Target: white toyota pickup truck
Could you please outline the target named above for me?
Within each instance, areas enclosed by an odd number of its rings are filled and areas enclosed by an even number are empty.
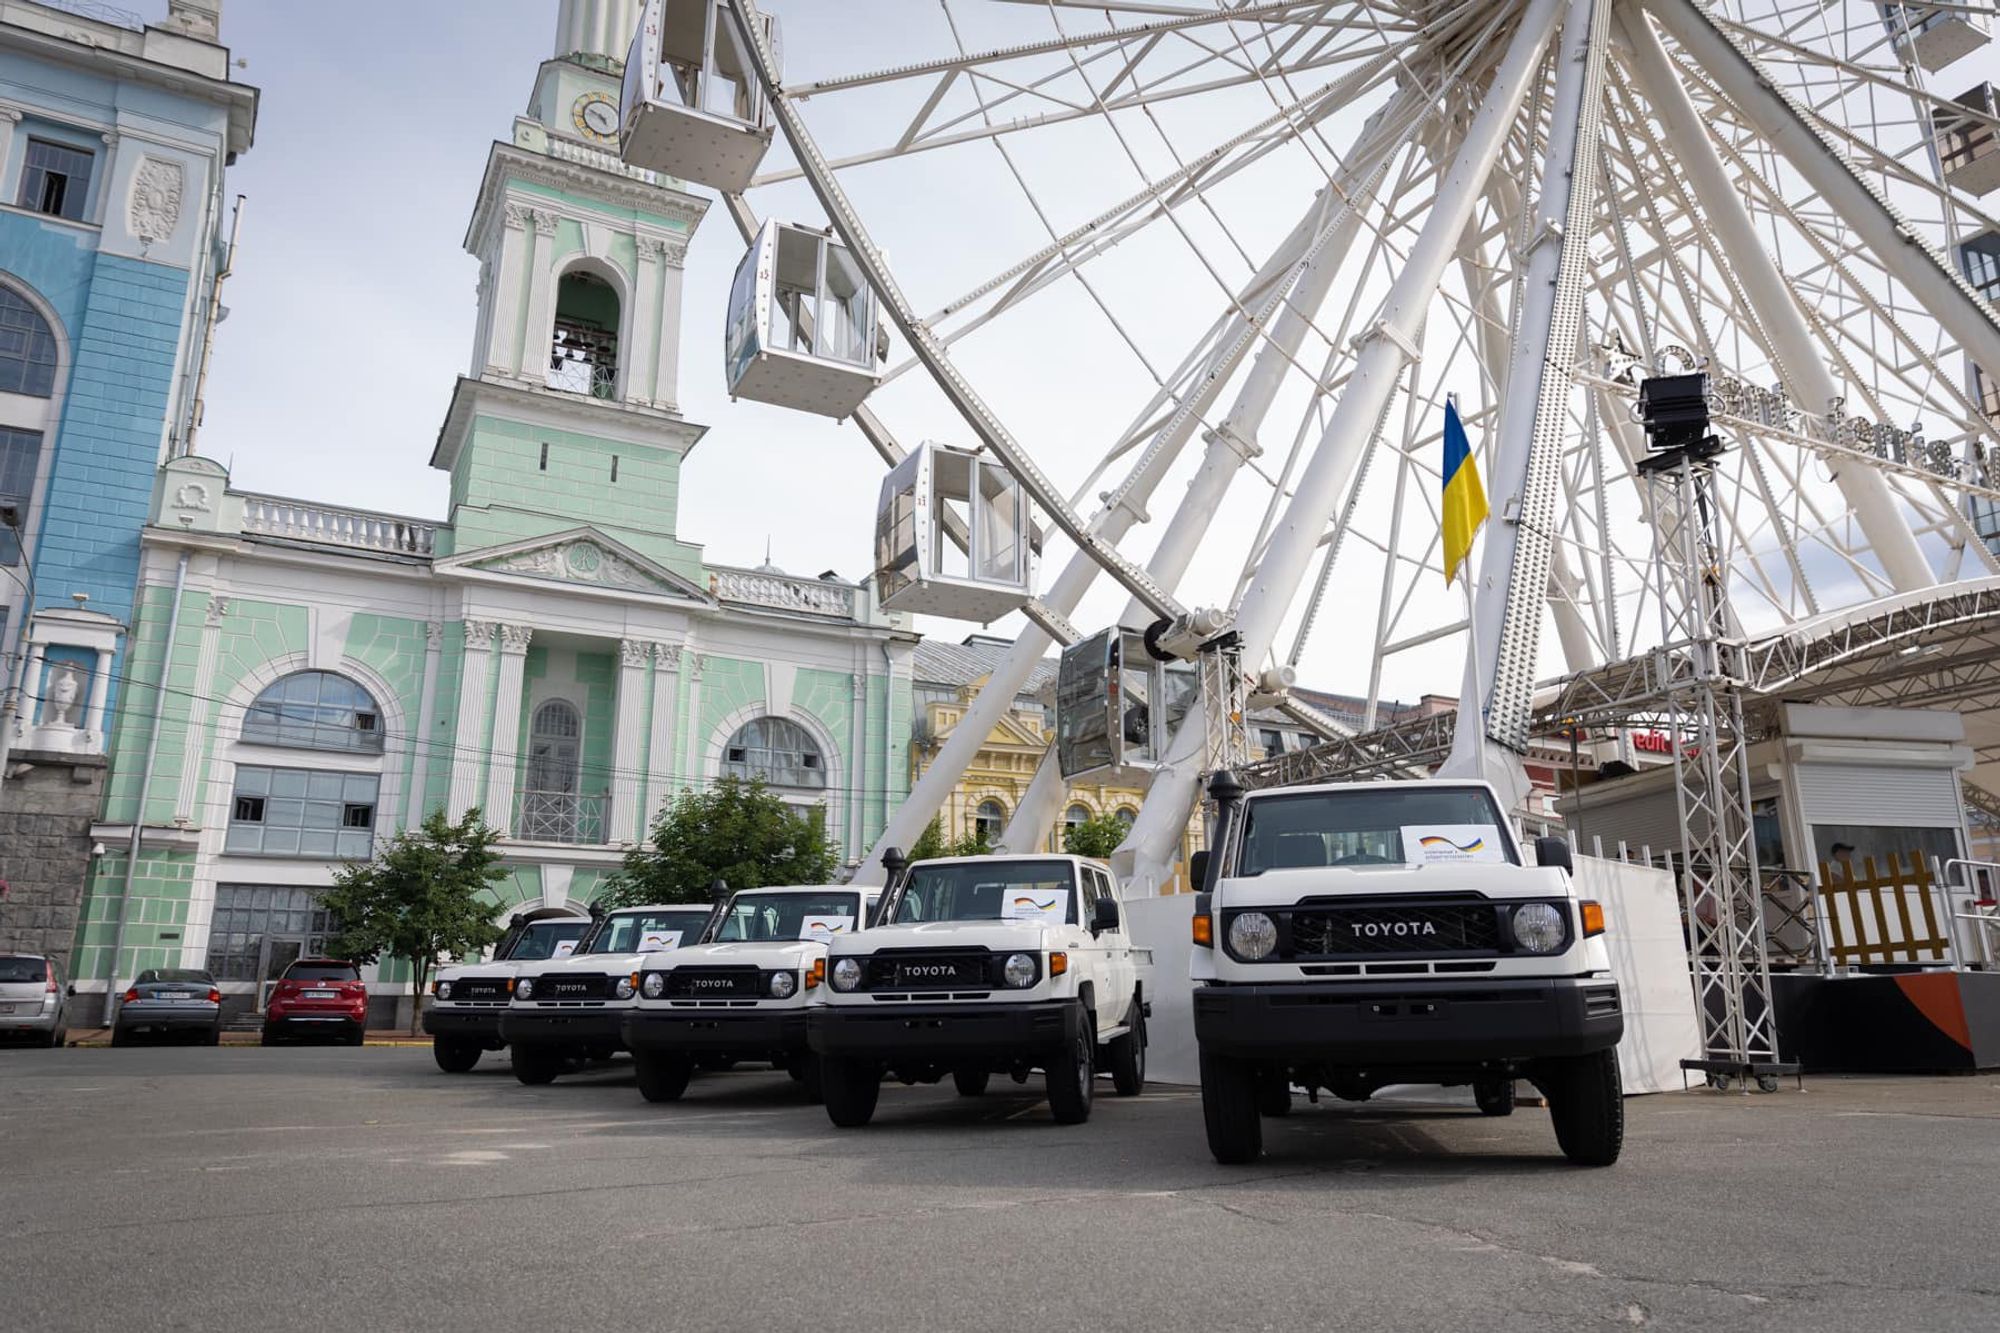
[[[1209,785],[1218,805],[1213,852],[1197,854],[1191,966],[1193,1012],[1209,1146],[1220,1163],[1250,1162],[1262,1152],[1261,1116],[1285,1114],[1293,1085],[1357,1101],[1392,1083],[1471,1085],[1480,1109],[1492,1115],[1513,1110],[1513,1080],[1524,1076],[1544,1091],[1562,1151],[1580,1165],[1608,1165],[1619,1156],[1624,1131],[1616,1046],[1624,1028],[1619,986],[1610,971],[1602,906],[1574,894],[1568,845],[1557,837],[1537,840],[1537,865],[1529,865],[1492,789],[1484,783],[1443,780],[1333,784],[1246,792],[1224,771]]]
[[[592,926],[592,918],[579,914],[529,920],[516,914],[489,961],[448,966],[439,971],[431,984],[431,996],[423,1016],[423,1030],[433,1035],[434,1061],[446,1073],[465,1073],[475,1067],[483,1052],[503,1049],[499,1030],[500,1019],[510,1001],[513,978],[523,964],[568,956]]]
[[[1049,1104],[1057,1122],[1078,1124],[1089,1117],[1097,1071],[1107,1067],[1119,1095],[1136,1095],[1143,1089],[1151,955],[1130,941],[1115,880],[1102,863],[1070,856],[1010,855],[918,861],[891,882],[871,928],[830,942],[826,985],[808,1015],[808,1040],[821,1059],[824,1103],[835,1126],[860,1126],[872,1119],[884,1073],[906,1082],[934,1082],[949,1074],[963,1095],[981,1094],[995,1072],[1024,1082],[1034,1068],[1044,1071]]]
[[[705,939],[718,910],[713,905],[677,904],[620,908],[605,915],[571,955],[562,959],[524,965],[514,979],[511,1001],[501,1019],[500,1034],[512,1049],[514,1075],[525,1085],[545,1084],[591,1059],[605,1059],[623,1048],[622,1019],[636,998],[639,967],[658,952]]]
[[[635,1057],[640,1091],[649,1102],[678,1101],[697,1067],[745,1061],[768,1061],[788,1071],[814,1101],[820,1094],[819,1062],[807,1045],[807,1007],[822,984],[829,943],[863,929],[880,895],[878,890],[827,886],[781,886],[739,891],[728,901],[710,943],[689,945],[647,958],[641,969],[638,1002],[623,1016],[624,1041]]]

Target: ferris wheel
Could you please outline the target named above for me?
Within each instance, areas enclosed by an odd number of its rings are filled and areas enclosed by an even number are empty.
[[[889,466],[877,517],[878,590],[888,607],[981,622],[1023,611],[1020,639],[881,840],[909,846],[1052,643],[1065,649],[1054,746],[1004,841],[1037,847],[1079,774],[1147,774],[1152,785],[1119,866],[1143,888],[1166,878],[1227,698],[1278,705],[1327,735],[1342,729],[1285,694],[1299,671],[1366,697],[1366,727],[1384,700],[1476,681],[1494,740],[1520,740],[1536,682],[1645,654],[1662,632],[1638,387],[1651,374],[1703,370],[1714,427],[1732,446],[1714,469],[1715,547],[1740,632],[1781,630],[1870,600],[2000,571],[1983,532],[2000,509],[2000,329],[1993,306],[2000,226],[1980,200],[2000,185],[2000,121],[1978,72],[1991,18],[1979,7],[1779,0],[945,0],[897,7],[894,62],[833,61],[825,6],[794,13],[780,0],[648,0],[628,59],[622,119],[627,162],[720,189],[750,246],[732,290],[725,353],[732,394],[854,421]],[[1464,421],[1492,504],[1467,603],[1445,581],[1438,507],[1446,401]],[[1230,646],[1221,694],[1202,645]]]

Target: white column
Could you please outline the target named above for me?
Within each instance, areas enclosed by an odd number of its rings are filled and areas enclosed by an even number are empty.
[[[658,332],[651,399],[655,405],[670,409],[677,408],[678,386],[678,338],[682,299],[683,268],[686,246],[685,240],[678,243],[666,243],[663,250],[659,302],[652,324]]]
[[[849,753],[851,757],[846,767],[847,787],[846,847],[851,857],[862,853],[865,825],[865,813],[869,791],[866,749],[866,707],[867,703],[865,662],[858,663],[852,677]],[[857,647],[857,653],[866,650]]]
[[[637,841],[642,785],[640,772],[642,735],[640,725],[650,644],[626,638],[620,642],[620,666],[616,690],[610,820],[607,840],[614,845]]]
[[[480,781],[483,769],[483,732],[487,715],[486,702],[495,626],[492,622],[467,619],[463,624],[465,643],[458,695],[448,815],[455,819],[480,802]]]
[[[686,784],[699,787],[705,782],[697,748],[701,740],[700,705],[703,658],[688,648],[684,656],[684,670],[689,687],[686,711],[687,727],[682,747],[684,757],[680,772]]]
[[[425,625],[427,641],[420,693],[419,713],[415,735],[412,739],[414,754],[410,789],[406,796],[404,827],[415,827],[421,823],[426,813],[424,802],[428,781],[433,735],[436,725],[438,673],[443,627],[440,621],[427,621]]]
[[[28,645],[20,688],[21,694],[17,717],[19,730],[24,735],[32,731],[40,721],[43,690],[42,672],[44,664],[45,645],[37,640]],[[28,628],[32,634],[33,626],[31,617]]]
[[[528,275],[529,290],[526,315],[521,337],[519,374],[537,385],[544,382],[548,370],[555,300],[555,282],[552,257],[557,217],[551,210],[533,209],[530,215],[534,236]]]
[[[497,627],[500,635],[498,673],[485,809],[487,825],[510,833],[515,827],[515,767],[518,757],[518,740],[522,702],[525,653],[533,633],[529,627],[503,624]]]
[[[673,750],[676,721],[676,708],[682,650],[679,644],[655,643],[651,645],[653,657],[651,726],[647,753],[646,787],[642,805],[648,813],[646,826],[638,831],[642,839],[650,829],[650,821],[673,795],[676,766]]]
[[[484,356],[487,369],[507,376],[520,372],[523,335],[522,306],[522,288],[529,257],[529,244],[526,234],[529,212],[523,205],[509,203],[503,206],[503,241],[496,263],[494,290],[489,294],[488,335]]]
[[[181,776],[176,801],[176,817],[195,824],[196,795],[202,790],[208,737],[216,711],[212,699],[219,654],[220,625],[227,611],[229,598],[218,594],[211,594],[199,642],[194,685],[183,749]]]
[[[657,354],[662,341],[672,341],[673,330],[662,326],[659,310],[662,266],[666,249],[665,243],[656,237],[642,235],[637,238],[637,264],[629,323],[628,346],[621,349],[620,361],[624,368],[624,398],[630,402],[652,403],[658,400]]]
[[[107,700],[115,650],[101,647],[97,652],[85,724],[90,746],[94,752],[102,753],[108,749],[108,738],[105,733]]]

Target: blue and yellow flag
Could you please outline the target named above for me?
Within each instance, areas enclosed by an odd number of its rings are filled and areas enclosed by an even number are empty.
[[[1489,515],[1488,504],[1466,433],[1453,402],[1447,399],[1445,420],[1442,507],[1442,531],[1444,550],[1444,566],[1448,587],[1470,552],[1475,532]]]

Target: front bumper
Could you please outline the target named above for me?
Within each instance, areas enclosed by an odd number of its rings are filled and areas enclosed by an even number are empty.
[[[763,1013],[747,1010],[638,1008],[627,1012],[621,1028],[625,1045],[634,1050],[734,1055],[739,1058],[778,1057],[801,1053],[808,1049],[807,1028],[808,1010],[801,1008]]]
[[[506,1008],[498,1006],[487,1008],[442,1009],[434,1005],[425,1010],[422,1019],[422,1029],[430,1035],[475,1040],[497,1046],[501,1044],[500,1023]]]
[[[1608,978],[1417,980],[1394,984],[1365,983],[1212,984],[1193,991],[1194,1032],[1203,1051],[1230,1057],[1386,1067],[1526,1060],[1581,1055],[1615,1046],[1622,1035],[1623,1019],[1617,982]]]
[[[625,1008],[595,1008],[531,1010],[514,1006],[505,1011],[499,1021],[499,1038],[509,1045],[532,1044],[566,1046],[584,1045],[623,1048],[622,1020],[630,1010]]]
[[[120,1006],[115,1019],[116,1028],[129,1031],[148,1030],[172,1031],[214,1028],[220,1021],[220,1005],[204,1003],[184,1004],[149,1004],[137,1002]]]
[[[865,1005],[823,1005],[808,1012],[808,1040],[813,1050],[827,1057],[890,1060],[915,1059],[940,1062],[1034,1056],[1060,1050],[1074,1043],[1084,1020],[1082,1005],[1074,1000],[1021,1003],[872,1003]]]

